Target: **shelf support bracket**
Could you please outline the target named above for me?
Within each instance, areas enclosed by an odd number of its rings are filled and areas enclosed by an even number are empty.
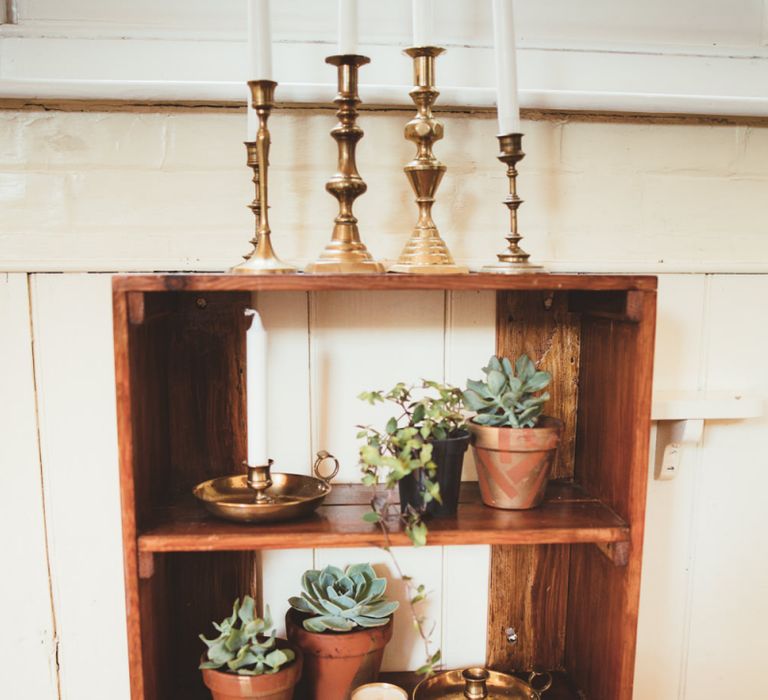
[[[595,543],[595,545],[598,549],[613,565],[622,567],[627,565],[629,559],[630,543],[627,541],[619,541],[621,542]]]
[[[154,556],[152,552],[142,552],[144,551],[138,553],[138,573],[140,579],[149,579],[153,577],[155,569],[154,564]]]
[[[705,420],[732,420],[753,418],[763,416],[763,403],[761,398],[745,396],[738,392],[655,392],[651,417],[656,423],[654,475],[656,480],[672,480],[679,471],[685,446],[694,446],[699,444],[703,438]]]

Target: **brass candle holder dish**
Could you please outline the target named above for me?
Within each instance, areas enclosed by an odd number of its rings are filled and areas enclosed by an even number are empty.
[[[331,132],[338,145],[338,170],[326,184],[326,190],[338,200],[339,212],[335,220],[332,238],[316,261],[306,267],[307,273],[377,273],[385,271],[383,265],[374,260],[361,240],[356,218],[352,210],[354,201],[368,189],[358,171],[355,158],[356,145],[365,133],[357,124],[359,98],[358,93],[358,68],[370,62],[369,58],[361,55],[347,54],[330,56],[325,61],[337,67],[338,93],[334,101],[338,108],[337,115],[339,122]]]
[[[434,142],[443,138],[443,124],[432,115],[432,106],[440,94],[435,88],[435,59],[444,52],[443,48],[432,46],[406,48],[405,53],[413,59],[414,78],[415,88],[409,93],[417,108],[417,115],[405,125],[405,138],[417,146],[416,157],[403,168],[414,192],[419,210],[418,219],[410,239],[405,246],[396,264],[389,268],[390,272],[432,274],[447,274],[468,273],[470,269],[455,263],[433,220],[431,211],[435,201],[435,195],[445,173],[447,167],[437,159],[432,150]]]
[[[505,698],[517,700],[541,700],[542,695],[551,685],[551,678],[543,687],[538,690],[514,676],[477,667],[455,670],[441,673],[421,681],[413,691],[413,700],[453,700]],[[541,674],[532,673],[528,683]]]
[[[265,465],[247,465],[248,474],[216,478],[197,485],[193,491],[196,498],[215,516],[232,521],[247,523],[265,523],[298,519],[312,514],[332,490],[330,482],[338,472],[339,464],[336,458],[326,452],[319,452],[313,467],[314,476],[271,472],[272,459]],[[332,459],[335,467],[327,477],[320,474],[320,466],[325,459]]]
[[[542,266],[529,262],[530,255],[521,248],[519,244],[522,238],[518,231],[518,219],[517,212],[523,201],[518,195],[516,182],[518,173],[516,166],[518,162],[524,158],[525,154],[522,148],[522,133],[513,133],[498,136],[500,151],[497,158],[507,165],[507,174],[509,182],[509,192],[504,201],[510,212],[510,232],[505,237],[508,243],[507,249],[497,255],[498,262],[481,268],[483,272],[507,274],[519,274],[541,272],[545,270]]]
[[[255,197],[249,205],[256,219],[255,234],[250,241],[254,249],[245,256],[243,262],[231,268],[231,272],[242,274],[278,274],[296,272],[295,268],[281,261],[276,255],[271,243],[271,232],[268,217],[268,176],[270,137],[267,122],[274,104],[274,93],[277,83],[270,80],[257,80],[248,82],[252,97],[253,107],[257,112],[259,124],[256,140],[245,142],[247,153],[247,165],[253,169],[253,182],[255,186]]]

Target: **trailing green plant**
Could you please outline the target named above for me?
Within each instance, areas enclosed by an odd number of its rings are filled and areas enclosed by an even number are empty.
[[[424,380],[416,387],[400,383],[387,392],[379,391],[362,392],[358,397],[370,404],[389,403],[396,407],[397,414],[389,418],[383,430],[368,426],[359,426],[358,439],[366,439],[359,451],[363,485],[373,486],[383,482],[389,490],[401,479],[419,469],[425,470],[423,498],[425,504],[433,500],[442,502],[438,483],[434,480],[438,467],[432,459],[432,441],[449,439],[466,428],[466,419],[463,413],[463,397],[460,389],[433,381]],[[426,545],[427,529],[418,512],[411,508],[401,515],[408,535],[415,546]],[[365,518],[371,522],[377,522],[386,515],[374,499],[372,511]],[[417,390],[422,393],[419,398],[414,397]]]
[[[522,428],[535,426],[543,410],[543,406],[550,397],[548,392],[538,393],[548,386],[551,380],[551,374],[545,371],[537,370],[535,364],[525,353],[516,359],[514,366],[508,358],[491,357],[488,365],[481,370],[487,375],[485,381],[467,380],[467,388],[463,393],[465,405],[477,413],[473,420],[477,424],[489,426]]]
[[[268,635],[267,631],[272,625],[268,607],[264,619],[256,616],[254,599],[246,595],[241,602],[238,598],[234,603],[232,614],[219,623],[213,622],[213,627],[220,633],[216,639],[208,640],[201,633],[200,638],[207,646],[205,660],[200,664],[199,669],[222,669],[226,672],[252,676],[277,673],[282,667],[295,659],[295,653],[289,648],[277,649],[274,630]]]
[[[421,611],[429,595],[424,586],[416,584],[412,578],[404,574],[391,546],[389,523],[393,520],[401,521],[414,547],[427,545],[428,528],[421,518],[421,514],[411,507],[404,513],[392,502],[391,490],[399,480],[419,469],[424,469],[422,498],[425,504],[433,500],[442,503],[439,486],[435,479],[438,467],[432,459],[432,441],[455,437],[467,428],[462,391],[456,387],[424,379],[417,387],[398,382],[391,390],[362,392],[358,397],[370,404],[389,403],[397,407],[396,415],[390,417],[382,431],[370,426],[359,426],[358,439],[366,440],[360,449],[360,464],[362,472],[362,482],[372,488],[371,511],[363,515],[365,521],[378,524],[385,541],[384,549],[388,552],[399,577],[406,587],[411,618],[424,646],[425,662],[416,672],[427,677],[434,673],[441,661],[441,650],[431,651],[431,638],[435,628]],[[388,490],[384,493],[377,491],[376,486],[383,482]]]
[[[387,601],[384,596],[387,584],[387,579],[378,577],[369,563],[349,565],[345,571],[335,566],[327,566],[321,570],[307,570],[302,577],[302,592],[300,596],[288,598],[291,607],[301,613],[308,615],[302,622],[304,628],[311,632],[347,632],[359,628],[383,627],[400,604],[396,601]]]

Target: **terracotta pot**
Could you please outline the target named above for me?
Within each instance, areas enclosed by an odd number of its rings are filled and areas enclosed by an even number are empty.
[[[455,436],[442,440],[435,440],[431,442],[433,446],[433,460],[438,467],[436,478],[440,488],[442,503],[433,500],[425,505],[423,499],[425,471],[420,469],[404,477],[398,482],[401,507],[404,511],[409,504],[418,512],[436,517],[443,517],[455,515],[457,511],[463,465],[464,455],[469,445],[470,435],[467,431],[461,431]]]
[[[391,616],[386,626],[374,628],[365,628],[348,632],[332,632],[318,633],[306,631],[301,624],[306,616],[292,609],[286,615],[287,635],[292,647],[301,649],[304,656],[304,671],[296,697],[302,700],[349,700],[352,691],[359,686],[376,681],[379,673],[385,646],[392,637],[393,625]]]
[[[562,421],[550,417],[542,416],[534,428],[515,428],[484,426],[470,422],[476,464],[482,500],[488,506],[504,509],[527,509],[536,507],[542,502],[563,427]]]
[[[277,643],[278,648],[284,648],[289,647],[295,651],[296,658],[275,674],[265,674],[258,676],[239,675],[212,669],[203,669],[202,674],[204,683],[212,693],[213,700],[257,699],[262,700],[292,700],[294,696],[294,689],[302,675],[303,657],[301,650],[286,641],[278,638]]]

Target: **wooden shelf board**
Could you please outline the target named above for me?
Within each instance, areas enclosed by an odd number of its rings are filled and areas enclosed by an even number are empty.
[[[138,535],[139,552],[228,551],[258,549],[280,549],[314,547],[326,548],[383,546],[384,540],[377,526],[364,522],[361,517],[369,510],[370,489],[357,485],[336,486],[324,505],[312,517],[298,521],[265,525],[237,524],[214,518],[192,499],[155,512],[154,525]],[[607,543],[628,541],[630,529],[613,511],[572,484],[552,481],[548,490],[547,499],[541,507],[525,511],[505,511],[486,507],[480,501],[477,483],[466,483],[463,487],[457,516],[430,520],[429,545],[499,544]],[[392,545],[406,545],[410,543],[398,521],[394,518],[390,524]]]
[[[294,291],[373,290],[556,290],[623,291],[641,290],[651,291],[656,289],[656,277],[640,275],[615,275],[555,274],[543,273],[519,275],[506,275],[479,273],[458,275],[367,274],[363,275],[319,274],[299,274],[252,276],[220,273],[216,274],[124,274],[113,277],[113,290],[123,292],[152,292],[175,291],[200,292],[227,291]]]
[[[566,673],[558,671],[552,673],[553,679],[552,687],[544,693],[543,698],[547,700],[581,700],[584,696],[575,687]],[[401,687],[410,693],[423,677],[411,672],[388,672],[380,674],[380,681],[394,684]],[[516,674],[521,679],[526,680],[527,674]]]

